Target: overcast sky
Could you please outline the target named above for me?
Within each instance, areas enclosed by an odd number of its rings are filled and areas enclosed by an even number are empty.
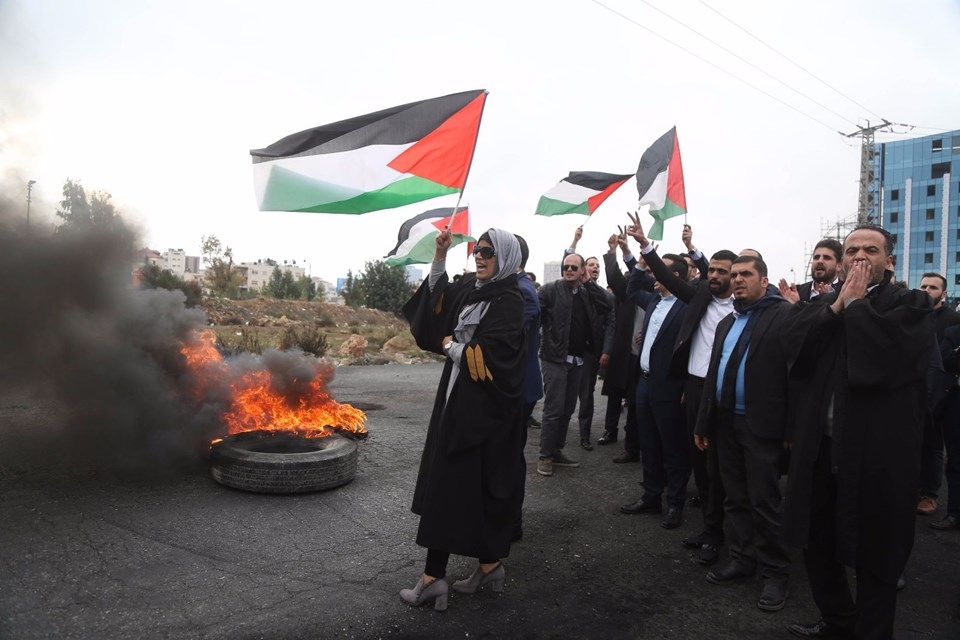
[[[856,213],[860,141],[839,136],[879,117],[916,126],[911,137],[960,127],[960,86],[955,77],[960,53],[960,4],[955,0],[813,0],[801,3],[704,0],[589,0],[452,2],[441,0],[309,2],[86,0],[0,0],[0,168],[6,198],[25,203],[27,179],[36,180],[32,217],[51,220],[65,178],[81,179],[85,189],[110,191],[123,216],[143,227],[143,243],[154,249],[182,248],[198,256],[201,235],[216,234],[239,260],[306,260],[312,273],[332,280],[388,253],[402,221],[426,209],[455,204],[455,195],[363,216],[256,211],[249,152],[296,131],[415,100],[483,87],[490,92],[463,201],[471,207],[474,234],[496,225],[524,235],[531,246],[530,270],[541,276],[543,261],[559,258],[578,224],[587,223],[580,247],[585,255],[606,252],[606,239],[636,206],[637,192],[632,179],[589,220],[582,216],[534,217],[538,197],[573,169],[634,173],[643,150],[674,124],[678,128],[694,242],[707,253],[750,246],[762,250],[775,278],[806,280],[805,258],[825,225]],[[673,21],[660,9],[797,90],[790,89]],[[664,250],[680,250],[681,218],[667,221]],[[741,26],[848,97],[843,97],[731,24]],[[451,254],[450,271],[464,267],[463,251]],[[877,140],[903,139],[890,133]]]

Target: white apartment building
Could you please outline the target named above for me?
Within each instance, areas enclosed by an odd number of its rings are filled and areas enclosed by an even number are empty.
[[[235,266],[244,278],[244,287],[251,291],[260,291],[269,281],[275,268],[279,268],[283,271],[290,271],[294,280],[297,280],[304,276],[306,272],[304,268],[295,264],[273,264],[267,261],[260,260],[256,262],[244,262]]]

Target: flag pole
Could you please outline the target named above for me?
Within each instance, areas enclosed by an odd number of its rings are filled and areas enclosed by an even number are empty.
[[[464,181],[450,221],[447,227],[447,231],[451,229],[455,220],[462,197],[469,175],[475,153],[477,140],[479,136],[480,127],[482,123],[482,118],[486,103],[486,98],[489,94],[489,91],[483,89],[484,99],[477,125],[477,133],[473,145],[473,150],[470,155],[470,159],[468,163],[466,172],[464,177]]]

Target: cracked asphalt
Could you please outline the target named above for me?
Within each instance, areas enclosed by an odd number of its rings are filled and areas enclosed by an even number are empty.
[[[357,404],[368,411],[370,438],[360,443],[359,470],[353,483],[327,492],[296,496],[271,496],[237,492],[214,483],[204,462],[158,479],[107,474],[76,461],[57,438],[63,415],[45,399],[0,391],[0,639],[240,638],[691,638],[789,638],[786,624],[818,618],[796,553],[788,605],[779,614],[758,611],[759,581],[724,587],[712,586],[678,541],[699,529],[699,513],[689,508],[679,530],[663,531],[657,517],[621,515],[617,507],[639,496],[640,465],[612,465],[620,445],[583,452],[571,442],[566,451],[583,462],[581,469],[558,469],[551,479],[535,474],[537,431],[530,431],[524,537],[505,562],[508,577],[503,594],[451,595],[448,612],[409,608],[401,602],[396,592],[415,583],[426,553],[414,544],[417,520],[409,508],[427,421],[440,373],[438,364],[340,368],[330,390],[339,401]],[[960,532],[935,532],[918,516],[916,544],[897,612],[898,639],[956,639],[960,637]],[[455,579],[470,574],[473,561],[454,556],[448,572]],[[593,437],[598,435],[606,402],[598,387]]]

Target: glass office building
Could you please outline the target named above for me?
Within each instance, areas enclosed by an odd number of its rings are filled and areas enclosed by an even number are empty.
[[[874,177],[879,183],[879,216],[883,226],[896,237],[896,279],[905,281],[910,288],[918,288],[923,272],[937,272],[947,277],[947,292],[952,299],[960,295],[960,130],[918,138],[876,144],[873,160]]]

